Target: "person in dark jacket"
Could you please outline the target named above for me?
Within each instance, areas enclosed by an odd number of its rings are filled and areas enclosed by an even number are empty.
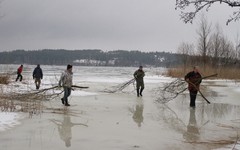
[[[196,98],[200,85],[201,81],[202,81],[202,77],[197,66],[194,66],[193,69],[194,70],[188,73],[187,74],[185,77],[185,81],[188,82],[188,89],[190,93],[190,107],[191,107],[195,108],[195,104]]]
[[[43,75],[42,68],[41,70],[39,63],[35,69],[34,68],[33,75],[33,79],[35,79],[36,90],[37,89],[41,88],[40,87],[42,77],[43,79]]]
[[[144,73],[143,68],[141,65],[138,70],[135,71],[133,75],[135,79],[137,84],[136,83],[137,93],[138,98],[140,94],[141,97],[142,95],[142,94],[144,87],[144,80],[143,79],[145,75],[145,71]]]
[[[21,65],[17,70],[17,75],[16,82],[17,82],[19,78],[20,81],[21,82],[23,77],[22,76],[21,74],[23,69],[23,65]]]

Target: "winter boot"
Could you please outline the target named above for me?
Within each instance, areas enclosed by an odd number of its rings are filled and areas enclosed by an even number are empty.
[[[69,105],[67,98],[65,101],[65,106],[70,106],[70,103]]]
[[[140,92],[140,96],[142,96],[143,88],[141,88]]]
[[[70,106],[70,104],[66,103],[65,106]]]
[[[139,97],[139,89],[137,89],[137,97]]]
[[[62,103],[64,106],[64,98],[61,98]]]

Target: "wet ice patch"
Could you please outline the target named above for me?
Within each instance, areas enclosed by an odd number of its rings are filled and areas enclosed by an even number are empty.
[[[74,96],[87,96],[96,95],[98,94],[93,92],[79,91],[72,91],[71,95]]]
[[[172,80],[176,80],[174,78],[161,76],[162,75],[153,75],[151,76],[145,76],[144,79],[145,83],[168,83],[172,81]]]
[[[240,143],[238,142],[235,144],[231,145],[227,145],[226,147],[215,149],[213,150],[239,150],[240,148]]]
[[[15,126],[19,124],[20,124],[19,119],[20,119],[20,115],[18,113],[10,112],[0,112],[0,132],[3,131],[7,130],[14,127]]]

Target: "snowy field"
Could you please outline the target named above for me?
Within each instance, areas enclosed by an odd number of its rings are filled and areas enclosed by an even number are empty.
[[[88,150],[132,150],[136,149],[143,150],[159,150],[164,149],[175,150],[205,150],[212,149],[221,150],[240,149],[238,142],[240,125],[240,100],[239,102],[240,83],[227,80],[203,80],[201,88],[204,94],[212,104],[208,104],[198,95],[196,109],[189,109],[189,97],[187,91],[173,100],[165,104],[156,102],[156,89],[174,80],[174,79],[160,75],[166,70],[163,68],[143,68],[146,72],[145,81],[145,89],[143,93],[143,97],[137,97],[135,93],[135,89],[133,84],[129,85],[123,92],[111,93],[104,92],[105,89],[110,89],[133,78],[132,75],[137,68],[124,67],[79,67],[73,66],[73,84],[81,86],[87,86],[90,88],[86,89],[72,91],[69,101],[71,106],[67,107],[63,106],[59,98],[48,101],[44,100],[40,102],[42,106],[37,113],[31,114],[27,112],[12,111],[1,106],[0,119],[0,150],[15,150],[19,149],[30,150],[40,150],[44,149],[49,150],[79,149]],[[22,82],[15,82],[17,65],[0,65],[0,73],[13,73],[11,76],[11,83],[8,85],[0,85],[1,92],[23,92],[35,90],[35,86],[32,77],[32,72],[35,66],[29,65],[24,65]],[[61,72],[65,70],[66,66],[41,66],[44,75],[40,89],[51,87],[57,85]]]

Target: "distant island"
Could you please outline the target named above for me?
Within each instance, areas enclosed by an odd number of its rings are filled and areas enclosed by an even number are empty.
[[[180,54],[165,52],[150,52],[132,51],[120,50],[104,52],[104,51],[97,49],[77,50],[55,49],[45,49],[41,50],[17,50],[4,52],[0,52],[0,64],[31,64],[54,65],[63,65],[70,64],[82,66],[140,66],[138,65],[157,67],[172,67],[183,64],[182,63],[183,56]]]

